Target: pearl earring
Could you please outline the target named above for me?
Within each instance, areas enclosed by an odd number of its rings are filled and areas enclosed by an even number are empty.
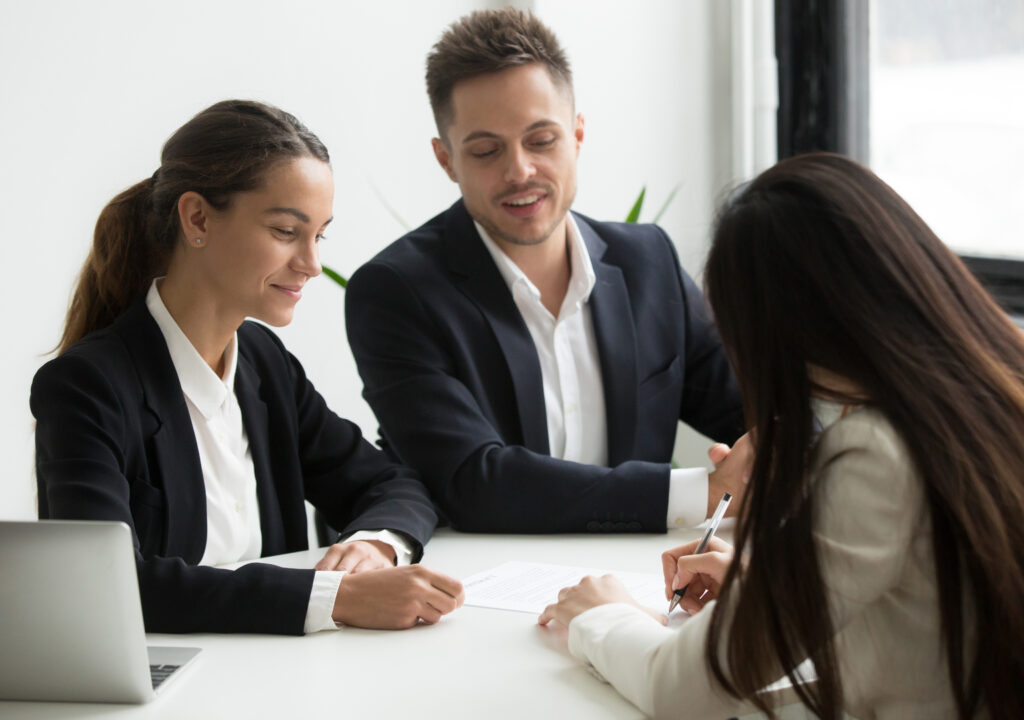
[[[201,245],[202,243],[202,238],[197,238],[199,237],[195,238],[195,242],[197,245]]]

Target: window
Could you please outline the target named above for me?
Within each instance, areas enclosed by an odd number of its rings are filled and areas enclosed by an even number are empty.
[[[1024,2],[1017,0],[776,0],[776,50],[779,62],[779,157],[817,149],[845,153],[869,165],[916,209],[942,239],[961,256],[1002,305],[1024,325]]]
[[[1024,2],[1017,0],[875,0],[871,5],[871,32],[869,68],[869,164],[918,211],[944,241],[960,254],[1024,260]]]

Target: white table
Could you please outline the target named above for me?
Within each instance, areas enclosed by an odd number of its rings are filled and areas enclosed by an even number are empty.
[[[640,712],[609,686],[599,681],[567,653],[564,628],[539,628],[533,614],[464,607],[434,625],[393,632],[345,628],[302,637],[242,635],[148,635],[148,644],[197,646],[203,649],[190,668],[153,702],[144,706],[0,702],[0,718],[277,718],[349,720],[356,718],[453,719],[550,718],[640,718]],[[674,532],[667,535],[570,535],[546,536],[482,535],[441,531],[429,542],[423,563],[461,579],[511,559],[660,574],[660,552],[695,537],[695,533]],[[321,549],[275,557],[271,561],[282,566],[311,567],[322,555]]]

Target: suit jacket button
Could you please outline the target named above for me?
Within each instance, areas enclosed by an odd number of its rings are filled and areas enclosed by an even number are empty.
[[[589,532],[596,532],[600,530],[600,523],[594,520],[587,522],[586,529]]]
[[[626,529],[629,531],[640,531],[643,529],[643,525],[637,521],[632,521],[627,524]]]

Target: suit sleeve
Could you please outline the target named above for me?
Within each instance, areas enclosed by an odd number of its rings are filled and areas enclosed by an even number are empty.
[[[631,461],[610,469],[555,459],[505,442],[469,389],[459,378],[459,370],[445,343],[460,342],[426,312],[415,291],[393,269],[381,263],[369,263],[352,276],[346,294],[346,321],[349,339],[364,385],[364,396],[378,417],[384,442],[404,462],[418,469],[434,498],[457,530],[484,532],[554,532],[665,531],[669,464]]]
[[[131,424],[139,420],[129,416],[136,400],[115,389],[115,384],[89,359],[69,353],[43,366],[33,380],[30,404],[36,420],[36,461],[40,518],[123,521],[132,529],[145,625],[148,632],[258,632],[301,635],[314,574],[312,570],[287,569],[253,563],[235,571],[190,565],[178,557],[142,557],[135,519],[154,499],[134,488],[127,474],[143,448],[132,446]]]
[[[676,270],[682,290],[685,317],[686,341],[684,392],[680,408],[679,419],[713,440],[731,445],[744,431],[743,411],[738,386],[726,356],[725,350],[705,299],[699,288],[682,268],[671,240],[658,228],[672,255],[673,266]]]
[[[358,426],[332,412],[307,377],[299,361],[284,349],[280,342],[270,331],[259,328],[273,338],[285,360],[293,389],[298,429],[298,448],[306,499],[322,512],[330,524],[344,535],[361,530],[390,530],[399,532],[411,541],[412,561],[418,562],[437,522],[437,517],[428,493],[414,470],[394,462],[382,451],[365,440]]]

